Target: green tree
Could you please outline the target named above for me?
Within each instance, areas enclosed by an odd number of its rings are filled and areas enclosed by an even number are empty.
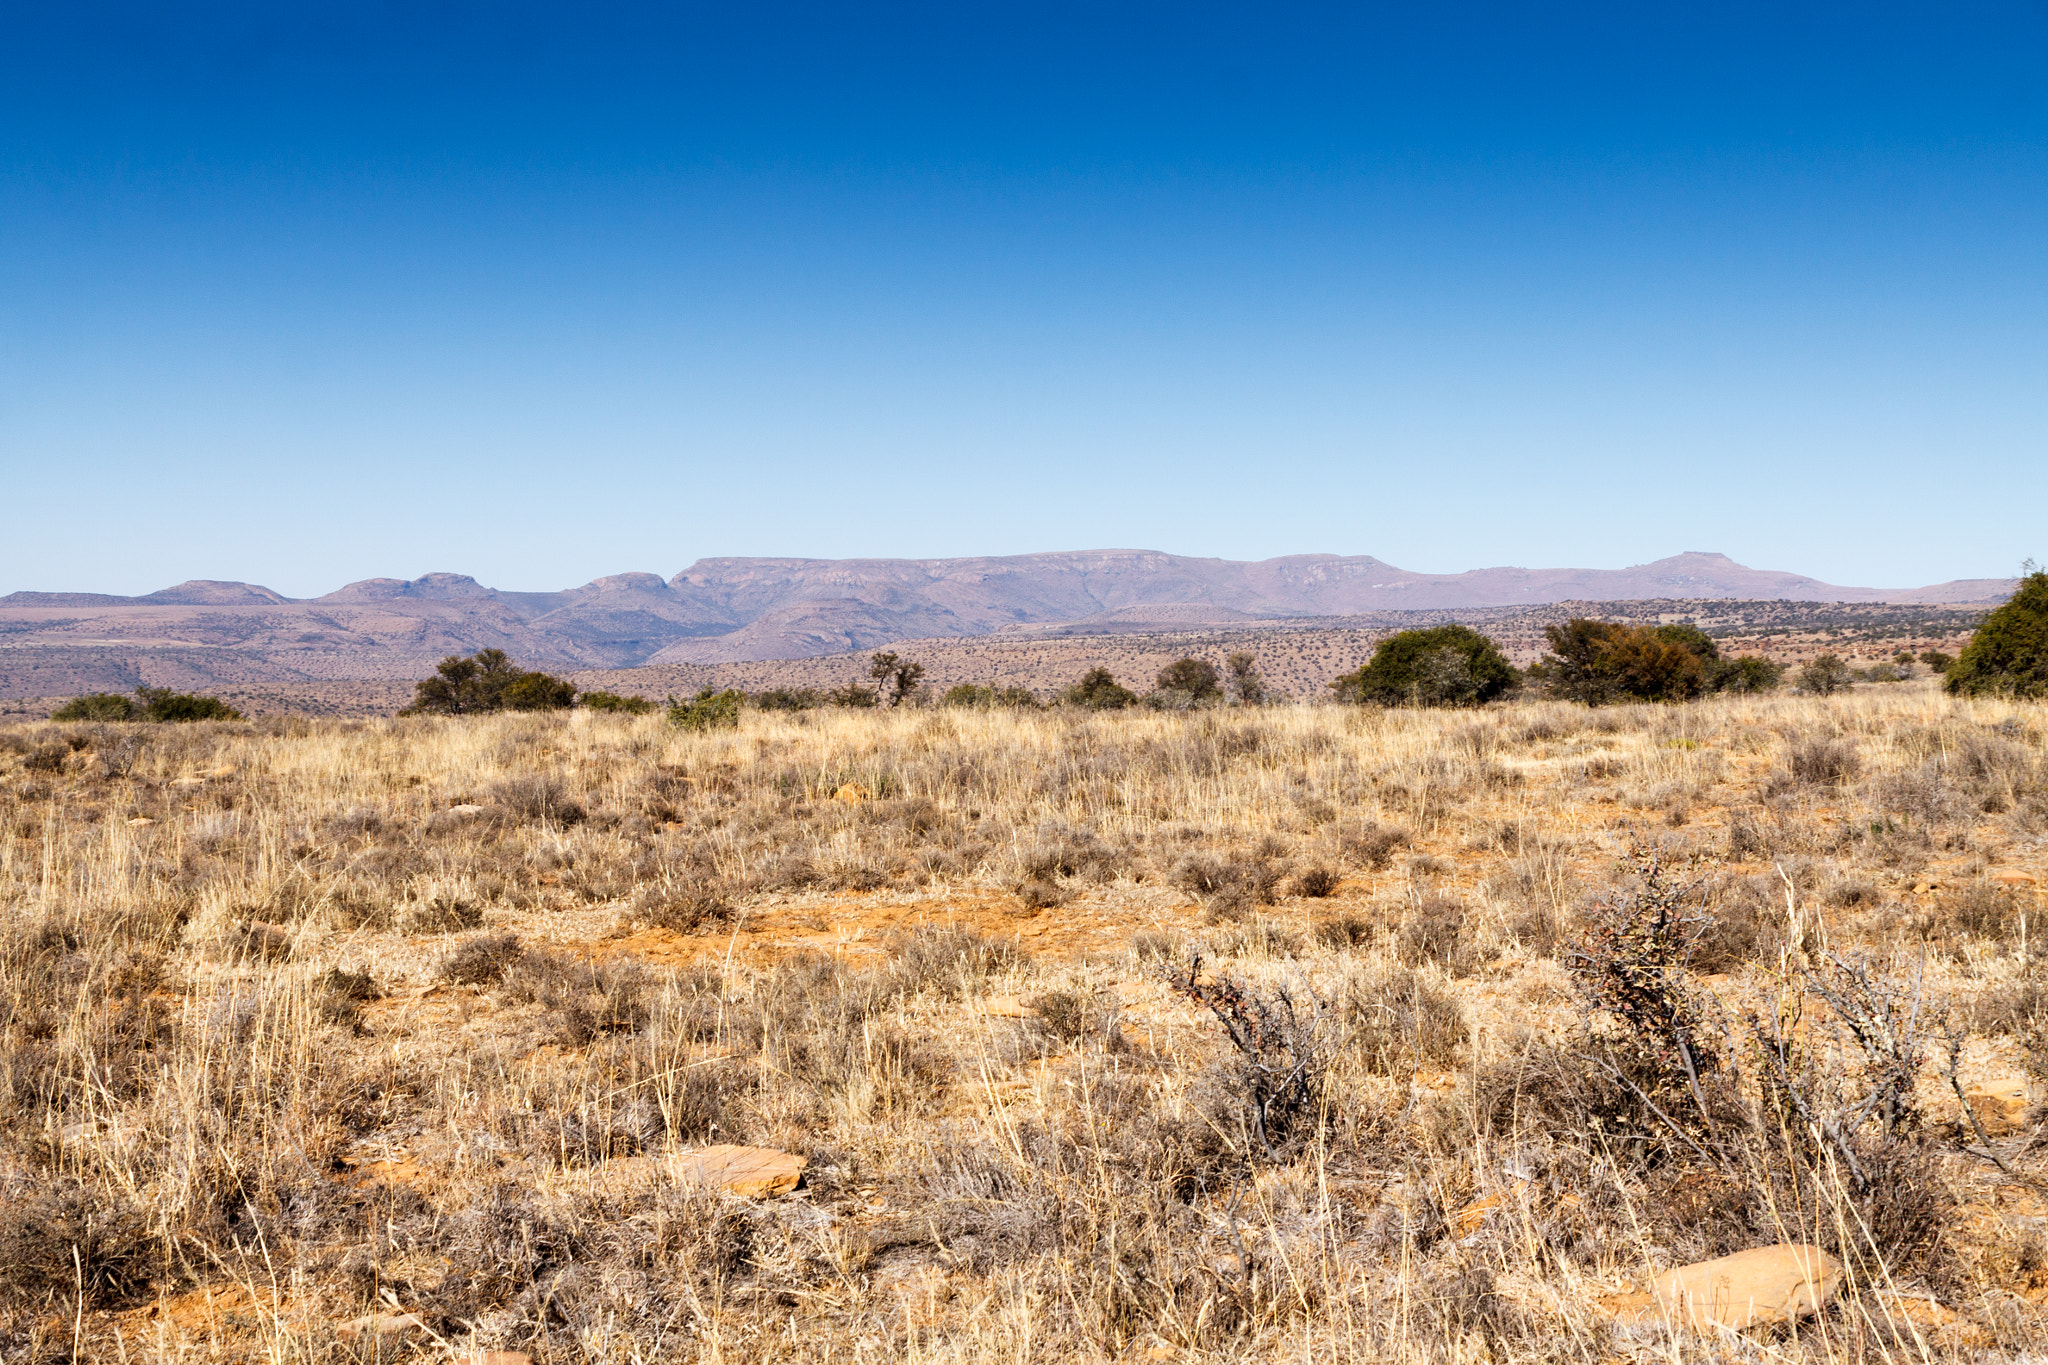
[[[1956,662],[1955,657],[1944,652],[1930,648],[1918,656],[1920,662],[1936,673],[1944,673]]]
[[[1660,639],[1684,648],[1693,653],[1704,665],[1720,660],[1719,648],[1715,641],[1697,626],[1689,622],[1662,624],[1654,628],[1655,633]]]
[[[1713,649],[1712,642],[1691,626],[1637,627],[1587,618],[1574,618],[1563,624],[1544,627],[1551,652],[1542,662],[1541,675],[1551,692],[1595,706],[1618,700],[1680,701],[1697,695],[1706,686],[1706,667],[1697,648],[1700,642]]]
[[[214,720],[243,720],[243,714],[214,697],[176,692],[163,688],[137,687],[136,694],[141,703],[141,719],[154,722],[190,722]]]
[[[1832,653],[1824,653],[1807,664],[1800,672],[1800,683],[1807,691],[1824,696],[1849,688],[1853,680],[1852,671],[1840,657]]]
[[[893,652],[876,652],[871,659],[869,677],[878,684],[878,690],[891,708],[899,706],[914,693],[925,671],[921,663],[903,659]]]
[[[1343,701],[1389,705],[1460,706],[1481,704],[1504,694],[1518,684],[1518,674],[1488,637],[1459,624],[1398,632],[1379,642],[1370,661],[1353,672],[1339,677],[1331,685]]]
[[[1255,657],[1250,652],[1238,651],[1227,655],[1226,664],[1230,679],[1230,691],[1237,704],[1248,706],[1261,705],[1266,699],[1266,687],[1263,679],[1257,670]]]
[[[1079,680],[1062,694],[1061,700],[1069,705],[1088,709],[1109,710],[1128,708],[1138,700],[1137,695],[1117,682],[1112,673],[1105,667],[1097,667],[1090,670]]]
[[[1183,657],[1164,668],[1157,677],[1155,685],[1158,692],[1184,695],[1189,702],[1198,703],[1222,697],[1221,676],[1214,663],[1192,657]]]
[[[136,718],[135,703],[128,697],[117,693],[89,693],[72,698],[52,713],[52,719],[60,721],[128,721]]]
[[[2008,601],[1987,615],[1954,663],[1945,671],[1944,688],[1951,693],[1966,695],[1992,694],[2036,699],[2048,697],[2048,572],[2029,565],[2018,589]]]
[[[744,694],[736,689],[716,690],[706,686],[688,701],[679,701],[672,697],[667,702],[667,720],[679,729],[701,732],[721,728],[738,728]]]
[[[493,712],[505,709],[528,710],[556,709],[574,704],[574,685],[544,673],[526,671],[516,666],[502,649],[484,648],[469,656],[448,656],[436,667],[436,676],[417,682],[414,702],[399,713],[403,715],[428,714],[455,715]]]

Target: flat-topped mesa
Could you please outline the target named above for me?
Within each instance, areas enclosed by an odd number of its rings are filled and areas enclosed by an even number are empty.
[[[455,601],[492,598],[495,591],[480,584],[471,576],[445,572],[432,572],[411,580],[376,578],[357,581],[314,600],[341,603],[413,599]]]

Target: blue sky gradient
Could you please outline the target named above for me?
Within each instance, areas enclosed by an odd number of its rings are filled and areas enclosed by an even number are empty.
[[[2048,546],[2048,5],[1807,6],[615,6],[14,6],[0,12],[0,483],[14,509],[0,543],[0,587],[141,592],[190,577],[247,579],[306,596],[360,577],[454,569],[506,588],[550,589],[633,568],[669,574],[705,554],[935,556],[1130,545],[1239,558],[1330,550],[1439,573],[1494,564],[1617,566],[1696,548],[1844,583],[1898,585],[2007,573]]]

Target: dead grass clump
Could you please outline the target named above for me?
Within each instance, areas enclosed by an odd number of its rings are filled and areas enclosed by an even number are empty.
[[[495,785],[491,792],[493,800],[513,815],[523,820],[560,826],[573,825],[587,819],[587,811],[572,795],[568,786],[561,778],[547,774],[532,774],[508,779]]]
[[[633,894],[626,913],[628,921],[637,926],[663,929],[682,934],[693,934],[707,928],[729,923],[734,917],[735,909],[725,887],[715,882],[693,881],[680,884],[644,884]]]
[[[1015,966],[1019,955],[1013,940],[991,938],[970,929],[953,926],[922,926],[896,939],[886,973],[890,992],[904,997],[927,993],[943,999],[953,999],[983,981]]]
[[[1825,735],[1797,739],[1788,748],[1787,761],[1789,773],[1794,782],[1805,785],[1839,786],[1855,778],[1861,770],[1861,760],[1853,741],[1842,737]]]
[[[1354,866],[1366,870],[1379,870],[1385,868],[1398,850],[1411,845],[1412,837],[1407,830],[1370,821],[1344,826],[1339,831],[1339,846],[1343,857]]]
[[[1414,971],[1400,970],[1355,986],[1344,998],[1344,1047],[1356,1050],[1368,1071],[1382,1074],[1449,1069],[1457,1060],[1470,1031],[1465,1011],[1454,999]]]
[[[87,1309],[118,1306],[132,1301],[149,1286],[156,1271],[165,1263],[165,1249],[150,1231],[144,1214],[119,1194],[70,1178],[50,1179],[15,1170],[0,1183],[0,1302],[12,1307]]]
[[[2022,912],[2019,896],[2011,888],[1980,878],[1965,883],[1943,898],[1940,909],[1944,919],[1965,935],[1986,943],[2003,944],[2017,939]]]
[[[1376,935],[1375,927],[1370,921],[1359,915],[1341,915],[1318,924],[1314,932],[1315,940],[1324,946],[1339,950],[1369,944]]]
[[[474,937],[460,944],[440,965],[437,974],[441,980],[454,984],[482,985],[495,984],[524,956],[525,948],[516,934],[505,932]]]
[[[1306,869],[1297,875],[1293,883],[1294,894],[1299,897],[1311,899],[1329,898],[1338,888],[1341,879],[1333,869],[1318,866]]]
[[[1466,913],[1464,907],[1451,896],[1429,895],[1416,902],[1394,940],[1396,957],[1407,966],[1432,963],[1451,969],[1463,961]]]

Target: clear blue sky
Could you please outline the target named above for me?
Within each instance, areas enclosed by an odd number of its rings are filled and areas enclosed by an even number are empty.
[[[0,8],[0,587],[140,592],[190,577],[251,579],[300,596],[361,577],[455,570],[510,589],[558,588],[629,568],[669,574],[704,554],[935,556],[1130,545],[1241,559],[1310,551],[1369,554],[1426,572],[1499,564],[1617,566],[1696,548],[1850,584],[1904,585],[2005,572],[2048,549],[2048,5],[968,5],[89,4]]]

